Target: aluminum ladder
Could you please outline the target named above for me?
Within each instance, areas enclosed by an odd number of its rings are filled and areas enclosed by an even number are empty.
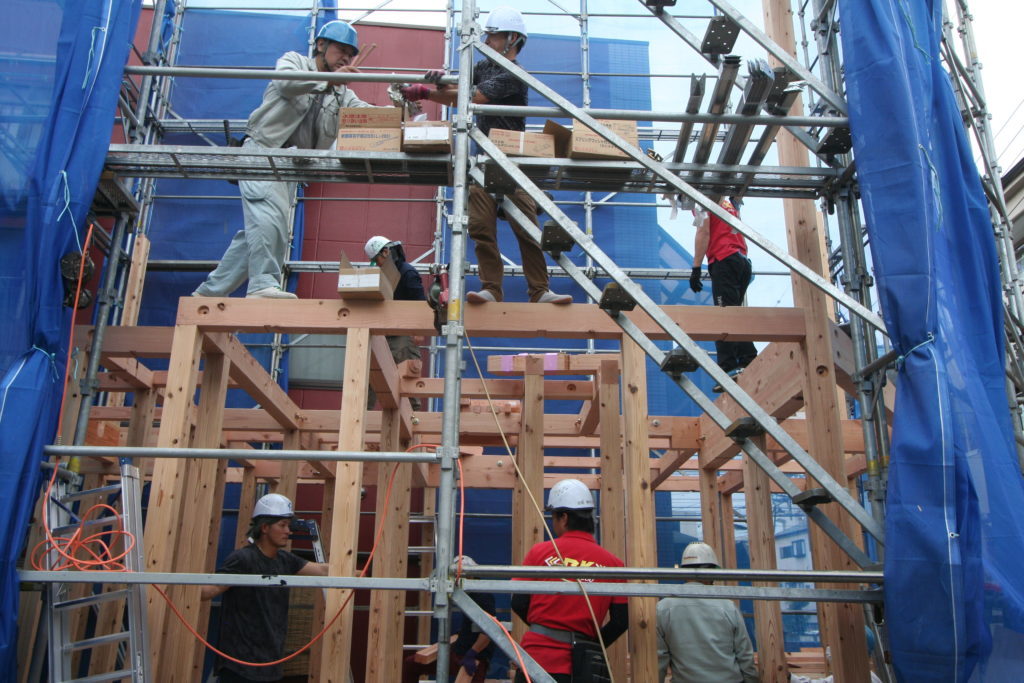
[[[48,636],[49,680],[55,683],[89,683],[107,681],[130,681],[140,683],[153,680],[149,671],[145,584],[132,584],[120,590],[107,591],[89,583],[91,594],[80,597],[71,597],[71,583],[49,583],[44,591],[44,599]],[[135,538],[135,542],[123,560],[128,572],[143,572],[141,496],[140,470],[124,458],[120,465],[121,482],[98,488],[67,493],[67,483],[60,483],[46,503],[49,507],[49,518],[58,525],[51,531],[55,537],[74,532],[80,522],[68,506],[95,496],[112,496],[119,493],[124,530]],[[102,604],[121,600],[125,603],[117,619],[123,630],[73,641],[72,627],[75,610],[98,610]],[[80,677],[75,674],[74,653],[92,651],[101,646],[117,644],[118,649],[114,671]],[[117,523],[117,517],[107,515],[84,523],[89,528],[111,527]],[[52,563],[59,559],[57,551],[51,548],[48,557]],[[79,617],[87,620],[88,613]]]

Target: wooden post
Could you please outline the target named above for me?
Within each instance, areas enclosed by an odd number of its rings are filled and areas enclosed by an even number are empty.
[[[732,494],[724,494],[720,497],[722,528],[722,553],[720,556],[723,566],[736,567],[737,560],[735,534],[734,510]]]
[[[810,451],[835,481],[846,484],[841,433],[841,414],[836,398],[833,356],[829,318],[830,303],[825,295],[798,276],[794,275],[794,303],[806,311],[805,368],[804,398],[806,414],[810,424]],[[851,681],[869,680],[869,668],[862,610],[857,605],[822,602],[818,606],[821,643],[831,651],[832,671],[836,680]],[[815,206],[812,200],[784,199],[789,252],[818,274],[828,277],[827,260],[822,252]],[[789,0],[763,0],[766,33],[791,55],[795,55],[792,10]],[[814,525],[810,524],[810,537],[815,569],[823,570],[857,570],[858,566]],[[779,162],[781,166],[807,166],[809,161],[806,148],[787,131],[781,131],[777,139]],[[831,504],[823,509],[851,539],[860,532],[849,515]],[[804,109],[799,97],[790,113],[800,115]]]
[[[135,242],[132,253],[131,261],[121,318],[121,326],[133,326],[137,324],[139,315],[151,244],[147,236],[141,233],[136,233],[134,238]]]
[[[544,372],[542,359],[538,356],[527,356],[525,362],[523,403],[518,445],[516,451],[516,459],[522,480],[517,473],[512,502],[512,565],[521,565],[528,550],[544,539],[544,524],[529,496],[531,492],[537,504],[544,507],[543,441],[544,433]],[[516,616],[513,620],[513,635],[518,642],[525,632],[526,625]]]
[[[646,356],[640,347],[630,339],[622,337],[622,368],[626,499],[627,505],[627,565],[635,567],[657,567],[653,493],[650,484],[650,456],[647,417],[648,410],[646,372]],[[629,606],[630,621],[629,633],[631,680],[636,681],[655,681],[657,676],[656,615],[657,598],[631,598]]]
[[[334,513],[335,478],[324,479],[320,533],[322,546],[327,554],[327,560],[331,559],[329,552],[331,542]],[[310,649],[309,669],[309,681],[321,681],[320,675],[323,649],[323,639],[316,642]],[[317,632],[324,627],[325,619],[326,601],[324,597],[324,591],[316,591],[314,600],[313,621],[314,628]]]
[[[718,486],[718,468],[708,469],[701,468],[698,473],[700,490],[702,541],[711,546],[721,559],[724,554],[724,549],[722,529],[723,526],[721,496]]]
[[[751,569],[777,569],[773,513],[771,497],[771,479],[748,457],[744,457],[743,467],[750,561]],[[758,647],[758,669],[762,683],[788,683],[789,679],[787,663],[785,657],[781,607],[779,602],[767,600],[754,600],[755,627]],[[762,451],[766,451],[766,439],[763,435],[751,438]],[[754,586],[772,586],[773,584],[765,582],[754,582]]]
[[[215,510],[217,474],[221,461],[212,459],[189,459],[189,481],[184,493],[181,530],[178,539],[176,556],[173,566],[175,572],[204,572],[208,566],[207,558],[211,547],[211,520],[219,517],[220,509]],[[219,448],[229,377],[230,363],[222,354],[207,354],[201,385],[199,411],[193,443],[198,448]],[[174,615],[168,615],[167,636],[161,646],[165,653],[173,653],[174,660],[165,659],[160,675],[169,679],[175,671],[182,681],[195,680],[193,661],[197,652],[194,638]],[[203,635],[207,626],[198,622],[200,610],[200,586],[182,586],[170,586],[167,592],[186,620]]]
[[[331,531],[329,563],[329,574],[333,576],[352,576],[356,574],[360,507],[363,466],[361,462],[338,462],[335,480],[333,521]],[[350,328],[347,334],[338,451],[360,451],[365,449],[366,408],[370,355],[370,333],[368,328]],[[350,675],[352,628],[354,609],[354,599],[348,602],[335,626],[325,635],[320,664],[320,679],[330,683],[347,683]],[[339,610],[350,591],[331,590],[326,598],[325,619],[331,619]]]
[[[411,464],[381,463],[378,468],[376,514],[377,528],[382,529],[373,565],[373,577],[406,577],[409,539],[409,519],[411,488]],[[391,683],[401,680],[403,658],[405,591],[372,591],[370,601],[369,635],[367,645],[366,681],[370,683]],[[384,409],[382,413],[382,420],[380,445],[381,451],[397,451],[403,449],[400,440],[400,417],[398,409]],[[394,478],[389,502],[385,505],[389,481],[394,471]]]
[[[296,506],[299,465],[298,461],[291,460],[280,462],[280,474],[274,492],[286,496]],[[301,441],[301,433],[297,430],[290,430],[285,433],[281,447],[286,450],[300,450],[302,446]],[[291,550],[292,546],[289,539],[286,549]]]
[[[148,514],[144,537],[145,555],[144,560],[147,571],[165,572],[172,571],[182,517],[183,501],[187,490],[186,461],[179,458],[161,458],[155,463],[149,502],[149,511],[159,510],[159,514]],[[165,396],[158,439],[158,448],[184,448],[189,445],[191,426],[190,417],[198,373],[202,337],[196,325],[178,325],[174,330]],[[166,661],[168,674],[173,670],[177,653],[163,648],[168,634],[165,630],[169,610],[163,598],[152,587],[149,591],[148,630],[152,671],[163,671]]]
[[[624,488],[624,465],[620,410],[618,362],[611,360],[601,361],[597,376],[598,383],[597,396],[600,427],[601,459],[600,538],[602,547],[621,558],[627,557],[626,536],[626,498]],[[616,681],[627,681],[628,638],[620,639],[609,648],[609,664]]]
[[[240,487],[239,502],[234,548],[240,548],[246,540],[249,525],[255,505],[256,479],[255,467],[243,467],[242,479]]]

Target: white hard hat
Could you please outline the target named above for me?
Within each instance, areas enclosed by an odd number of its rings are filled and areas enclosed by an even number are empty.
[[[679,567],[697,567],[705,565],[711,565],[717,568],[721,568],[715,552],[711,546],[702,542],[695,542],[688,545],[684,550]]]
[[[461,555],[454,558],[451,566],[453,571],[456,571],[459,565],[459,561],[461,557],[462,567],[470,567],[477,566],[477,564],[473,559],[473,558],[467,555]]]
[[[556,483],[550,491],[547,506],[548,510],[561,509],[591,509],[595,507],[593,498],[589,489],[582,481],[575,479],[565,479]]]
[[[262,496],[256,503],[253,512],[253,518],[264,516],[288,518],[294,517],[294,514],[292,502],[286,497],[280,494],[273,493]]]
[[[364,247],[364,251],[368,259],[372,260],[386,247],[390,246],[394,243],[385,236],[375,235],[368,240]]]
[[[494,9],[490,12],[484,25],[485,33],[513,32],[519,34],[522,38],[521,44],[524,45],[528,36],[523,16],[518,10],[510,6],[501,6]]]

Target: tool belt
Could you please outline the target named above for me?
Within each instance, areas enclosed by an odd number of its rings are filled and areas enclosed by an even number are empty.
[[[538,624],[530,624],[529,630],[557,641],[569,644],[571,649],[571,676],[572,683],[611,683],[608,666],[599,643],[586,635],[576,632],[553,628]]]

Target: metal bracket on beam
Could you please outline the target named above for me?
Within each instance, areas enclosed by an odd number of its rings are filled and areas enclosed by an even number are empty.
[[[621,311],[632,311],[637,305],[636,300],[627,292],[616,283],[610,281],[603,289],[598,303],[599,307],[613,317],[617,317]]]
[[[792,497],[793,502],[805,511],[819,505],[834,502],[833,498],[825,488],[812,488],[804,491]]]
[[[557,259],[564,252],[570,252],[575,245],[575,241],[556,221],[549,219],[543,225],[540,245],[542,250],[551,254],[552,258]]]
[[[682,373],[693,372],[699,369],[699,364],[695,358],[684,349],[678,347],[667,352],[660,365],[661,370],[674,377],[679,377]]]
[[[750,416],[743,416],[732,422],[724,431],[726,436],[738,442],[746,441],[746,439],[765,434],[765,428]]]

